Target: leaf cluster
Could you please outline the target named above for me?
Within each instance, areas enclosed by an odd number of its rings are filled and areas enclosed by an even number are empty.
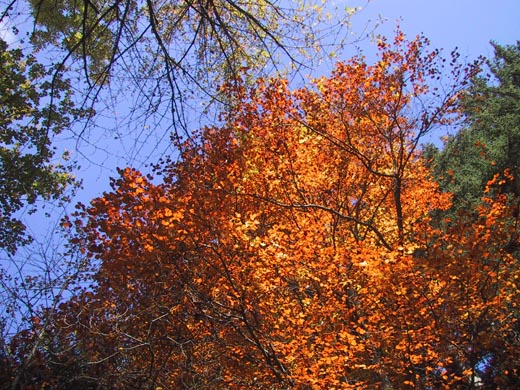
[[[25,235],[25,227],[15,214],[26,205],[34,205],[38,199],[56,200],[61,198],[67,186],[75,182],[71,172],[72,166],[67,163],[55,163],[55,150],[51,143],[54,137],[70,126],[72,121],[85,113],[74,108],[71,100],[69,83],[59,77],[52,77],[54,70],[46,68],[36,60],[34,56],[24,54],[21,49],[9,49],[5,41],[0,40],[0,187],[0,246],[13,253],[19,244],[27,243],[29,238]]]

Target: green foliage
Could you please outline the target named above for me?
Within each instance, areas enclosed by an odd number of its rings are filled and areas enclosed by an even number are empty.
[[[493,43],[495,54],[494,58],[486,61],[488,72],[474,77],[469,88],[461,99],[461,110],[465,117],[466,127],[456,134],[446,138],[444,147],[441,151],[432,145],[425,147],[425,155],[432,163],[433,170],[443,189],[454,194],[454,205],[456,209],[471,207],[479,202],[487,183],[496,174],[500,174],[509,168],[515,180],[505,190],[516,195],[520,194],[518,179],[520,164],[520,41],[516,45],[503,46]]]
[[[21,49],[9,49],[7,43],[0,39],[0,220],[0,247],[13,253],[20,244],[28,243],[31,239],[26,235],[24,223],[16,218],[16,213],[26,205],[32,205],[30,212],[35,210],[34,204],[38,199],[53,200],[63,199],[64,189],[75,181],[71,174],[72,164],[55,164],[55,150],[51,144],[53,137],[69,126],[74,118],[84,114],[75,108],[70,98],[70,86],[68,82],[58,77],[49,77],[55,70],[46,68],[31,55],[25,55]]]
[[[85,2],[31,0],[31,4],[35,20],[39,25],[30,39],[37,49],[41,49],[47,45],[51,45],[62,48],[76,58],[83,58],[89,75],[98,83],[103,83],[103,74],[113,54],[113,46],[116,38],[109,25],[116,20],[118,16],[117,2],[111,5],[103,1]]]
[[[456,209],[470,207],[480,201],[486,180],[485,178],[492,176],[493,166],[484,153],[484,149],[479,142],[478,136],[469,129],[463,129],[455,135],[448,136],[445,140],[444,148],[440,150],[432,144],[427,145],[423,151],[426,160],[430,161],[431,167],[437,180],[440,184],[442,189],[453,194],[453,203]]]
[[[474,132],[478,134],[485,150],[485,155],[495,168],[489,173],[500,172],[508,168],[517,176],[520,162],[520,40],[516,45],[508,46],[501,46],[493,44],[495,51],[495,58],[487,62],[490,73],[485,76],[476,78],[473,83],[466,98],[461,102],[468,119],[469,123]],[[488,175],[485,179],[492,179]]]

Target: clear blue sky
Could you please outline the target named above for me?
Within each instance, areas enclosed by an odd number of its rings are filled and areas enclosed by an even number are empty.
[[[457,46],[463,57],[475,58],[480,55],[492,56],[493,52],[489,43],[492,39],[500,44],[512,44],[520,39],[520,0],[398,0],[372,0],[367,3],[352,4],[352,0],[336,0],[338,4],[343,3],[353,6],[359,5],[364,7],[353,19],[353,31],[361,29],[368,20],[376,21],[379,16],[388,21],[378,31],[385,35],[391,35],[398,19],[403,32],[409,36],[413,36],[422,33],[430,39],[433,47],[442,48],[448,53]]]

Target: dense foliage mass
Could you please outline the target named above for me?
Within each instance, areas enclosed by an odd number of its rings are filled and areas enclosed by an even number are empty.
[[[126,167],[112,183],[113,190],[84,207],[63,225],[76,231],[73,244],[83,249],[93,271],[92,278],[52,314],[52,322],[34,318],[33,330],[15,336],[9,346],[15,353],[3,375],[25,388],[95,389],[327,389],[394,388],[398,389],[515,388],[520,374],[518,307],[520,296],[518,257],[518,216],[515,196],[503,190],[515,177],[509,169],[489,181],[481,202],[473,213],[462,214],[441,228],[432,222],[432,211],[450,208],[450,194],[440,190],[418,148],[419,137],[448,119],[453,111],[460,84],[441,97],[429,88],[440,72],[438,52],[427,52],[424,40],[407,41],[398,33],[393,45],[380,40],[380,61],[368,66],[360,56],[338,64],[330,77],[315,80],[314,86],[292,91],[285,80],[259,80],[255,86],[223,86],[235,105],[222,116],[223,126],[204,128],[197,137],[183,144],[179,161],[163,161],[156,166],[161,183]],[[459,82],[463,70],[455,68],[454,75]]]
[[[85,178],[86,188],[80,196],[98,196],[100,188],[106,189],[110,171],[114,176],[118,165],[144,166],[169,153],[177,153],[176,144],[168,142],[169,136],[190,137],[193,129],[214,121],[219,108],[229,105],[228,97],[220,93],[216,86],[236,79],[238,74],[247,74],[250,82],[260,75],[289,74],[294,77],[302,67],[308,72],[315,63],[339,50],[351,36],[347,23],[354,10],[342,4],[339,12],[331,13],[335,6],[319,1],[195,1],[131,0],[115,1],[9,0],[0,2],[0,162],[0,345],[8,367],[17,367],[10,386],[14,389],[32,381],[26,377],[36,353],[43,347],[45,331],[37,329],[32,319],[39,318],[43,329],[47,328],[63,295],[75,295],[68,289],[83,273],[82,253],[62,246],[65,239],[58,222],[74,201],[75,191]],[[24,330],[35,336],[27,340],[25,355],[6,345],[14,338],[19,339]],[[98,177],[99,187],[91,184]],[[86,120],[75,121],[84,115]]]

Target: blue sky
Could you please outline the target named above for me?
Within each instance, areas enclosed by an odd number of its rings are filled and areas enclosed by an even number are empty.
[[[489,43],[492,39],[501,44],[512,44],[520,39],[520,0],[514,0],[414,0],[372,0],[367,3],[353,4],[360,5],[364,7],[353,19],[353,30],[360,29],[369,20],[375,21],[380,16],[388,21],[378,31],[386,36],[391,34],[398,19],[402,30],[410,37],[422,33],[429,38],[433,47],[442,48],[448,53],[457,46],[462,56],[473,59],[480,55],[492,56],[493,51]],[[344,3],[352,3],[349,0]]]

